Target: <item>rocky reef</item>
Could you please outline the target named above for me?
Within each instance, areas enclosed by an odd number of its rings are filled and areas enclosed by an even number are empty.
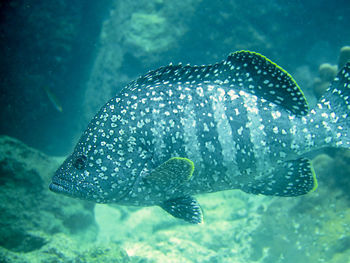
[[[52,193],[47,189],[52,175],[62,161],[62,158],[49,157],[38,151],[27,146],[15,139],[5,136],[0,136],[0,246],[0,262],[100,262],[109,257],[118,258],[120,261],[104,261],[108,262],[127,262],[127,256],[117,245],[111,244],[103,247],[89,246],[97,237],[98,229],[94,216],[94,204],[80,201]]]
[[[0,262],[14,263],[21,262],[124,262],[211,262],[282,262],[317,262],[346,263],[350,256],[350,209],[349,150],[329,151],[329,155],[323,154],[316,157],[313,161],[319,181],[319,186],[316,192],[296,198],[283,198],[249,195],[237,190],[197,196],[204,210],[205,216],[204,225],[191,225],[174,218],[158,207],[148,207],[142,208],[101,205],[94,205],[88,202],[73,199],[49,192],[48,187],[51,175],[63,159],[49,156],[27,146],[15,139],[5,136],[0,136]]]
[[[0,136],[0,262],[80,262],[219,262],[315,262],[348,263],[350,256],[350,150],[329,150],[313,159],[320,185],[316,192],[296,198],[280,198],[249,195],[237,190],[197,196],[205,212],[205,224],[192,226],[172,217],[158,207],[142,208],[100,205],[73,199],[49,192],[48,187],[52,174],[65,158],[48,156],[40,151],[50,154],[66,154],[98,108],[130,82],[148,71],[170,63],[207,64],[222,60],[230,52],[241,49],[249,49],[262,53],[290,72],[300,85],[311,103],[321,97],[338,70],[350,59],[349,35],[347,31],[350,19],[348,7],[335,2],[329,2],[326,8],[319,8],[319,1],[296,1],[283,5],[275,1],[222,1],[200,0],[167,1],[159,0],[121,1],[117,0],[83,1],[10,0],[0,2],[0,39],[3,47],[0,51],[2,62],[0,66],[1,91],[0,132],[24,140],[26,144],[8,136]],[[57,111],[45,91],[50,90],[62,103],[62,111]],[[314,71],[320,65],[317,77]],[[39,151],[26,145],[37,147]]]

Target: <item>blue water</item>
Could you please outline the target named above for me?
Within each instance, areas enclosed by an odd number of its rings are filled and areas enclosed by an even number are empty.
[[[69,154],[90,120],[101,106],[131,81],[151,70],[170,63],[210,64],[223,60],[231,52],[239,50],[249,50],[261,53],[288,71],[299,84],[311,104],[316,102],[315,84],[320,76],[318,70],[322,62],[337,65],[341,48],[350,44],[350,2],[321,0],[297,1],[232,1],[189,0],[179,1],[151,0],[131,1],[109,0],[94,1],[70,0],[50,1],[10,0],[0,2],[0,106],[0,133],[14,138],[50,156],[65,156]],[[319,190],[315,194],[297,199],[284,199],[264,198],[232,192],[200,197],[208,217],[206,225],[198,227],[180,223],[155,208],[149,209],[96,207],[96,222],[100,225],[99,241],[105,246],[110,242],[116,242],[133,258],[152,262],[232,262],[350,262],[350,213],[348,188],[350,184],[349,152],[329,149],[315,160],[315,167],[319,174]],[[140,223],[140,218],[148,223]]]

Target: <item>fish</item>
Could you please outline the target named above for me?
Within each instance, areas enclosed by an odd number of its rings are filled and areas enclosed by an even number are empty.
[[[134,206],[159,206],[173,216],[194,224],[203,223],[203,210],[194,195],[237,189],[250,194],[285,197],[295,197],[315,191],[318,185],[311,159],[312,153],[326,147],[349,148],[350,144],[349,134],[350,128],[349,114],[350,108],[350,63],[340,70],[325,94],[314,107],[310,108],[302,91],[292,76],[279,66],[259,53],[243,50],[231,53],[225,60],[214,64],[198,66],[171,64],[149,72],[133,81],[107,102],[91,121],[72,152],[54,174],[49,189],[54,192],[98,203],[111,203]]]
[[[42,86],[42,87],[51,103],[53,106],[57,111],[62,113],[63,112],[63,108],[61,103],[60,101],[49,86],[45,85]]]

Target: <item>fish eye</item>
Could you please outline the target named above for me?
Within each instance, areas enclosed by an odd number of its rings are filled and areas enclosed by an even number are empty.
[[[76,169],[80,170],[84,169],[86,165],[87,157],[83,154],[78,156],[77,156],[73,163],[73,165]]]

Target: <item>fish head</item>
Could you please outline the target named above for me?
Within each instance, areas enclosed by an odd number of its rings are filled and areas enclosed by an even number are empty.
[[[115,166],[115,160],[105,158],[105,154],[101,150],[96,153],[96,151],[84,151],[78,148],[68,157],[55,173],[49,187],[51,191],[80,199],[92,201],[99,203],[108,203],[112,202],[117,203],[123,199],[129,192],[133,185],[134,177],[122,167]]]
[[[67,158],[55,173],[50,184],[49,189],[54,192],[66,195],[71,197],[75,197],[88,200],[93,200],[93,195],[92,193],[96,191],[96,186],[92,182],[90,178],[85,175],[92,173],[90,168],[89,170],[89,165],[88,156],[86,153],[75,151]]]
[[[116,127],[107,119],[102,127],[100,121],[95,121],[101,117],[97,116],[90,124],[80,139],[74,151],[64,162],[55,173],[49,187],[51,191],[67,195],[73,197],[100,203],[121,203],[129,194],[140,172],[140,164],[136,168],[140,153],[137,152],[135,143],[131,140],[132,136],[126,132],[121,132],[122,129],[127,130],[125,126],[119,125]]]

